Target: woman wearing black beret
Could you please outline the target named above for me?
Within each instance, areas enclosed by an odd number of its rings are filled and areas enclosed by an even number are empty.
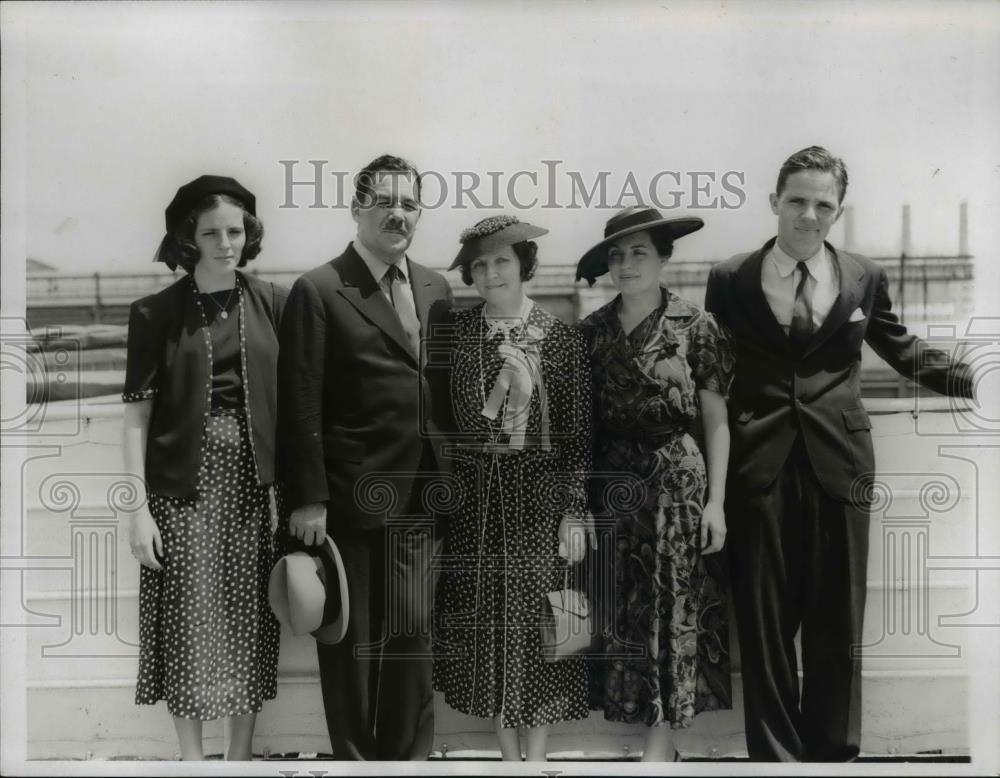
[[[277,330],[287,290],[238,271],[260,252],[263,229],[255,214],[255,196],[232,178],[204,175],[180,188],[166,210],[166,232],[155,259],[187,271],[176,283],[131,305],[128,334],[123,447],[127,470],[144,476],[149,500],[130,518],[130,546],[140,565],[140,652],[136,704],[154,704],[163,698],[173,718],[184,760],[203,758],[202,721],[226,718],[228,760],[250,760],[255,717],[265,699],[275,698],[279,627],[267,603],[267,578],[274,559],[269,490],[274,480]]]

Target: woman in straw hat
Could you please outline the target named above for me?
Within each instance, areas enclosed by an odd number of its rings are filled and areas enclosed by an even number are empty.
[[[269,485],[274,481],[277,329],[287,290],[238,271],[259,253],[263,229],[255,214],[255,197],[233,178],[205,175],[180,188],[166,210],[166,233],[156,257],[173,269],[181,265],[186,274],[163,291],[136,301],[131,307],[128,332],[123,449],[127,469],[145,478],[149,500],[130,518],[130,546],[141,566],[137,705],[166,700],[185,760],[203,758],[202,721],[226,718],[228,741],[226,759],[250,760],[255,717],[264,700],[275,697],[279,630],[267,600],[268,573],[273,562]]]
[[[665,219],[653,208],[628,208],[608,220],[604,239],[585,254],[578,264],[577,277],[593,281],[607,272],[620,294],[581,322],[594,377],[594,477],[591,483],[591,507],[611,527],[602,559],[614,559],[611,569],[593,570],[599,632],[603,626],[605,657],[593,663],[592,706],[603,709],[607,720],[645,723],[649,728],[643,759],[651,762],[677,759],[671,730],[690,726],[697,711],[731,707],[725,601],[717,578],[706,572],[723,546],[726,530],[723,503],[729,444],[725,398],[735,367],[728,337],[709,313],[671,293],[659,280],[675,240],[704,226],[698,218]]]
[[[450,377],[453,432],[458,442],[454,467],[465,498],[450,522],[436,605],[434,684],[453,708],[469,715],[494,719],[504,760],[521,760],[520,730],[524,730],[527,760],[545,760],[548,724],[588,716],[586,663],[580,658],[545,661],[539,630],[539,607],[546,593],[563,589],[570,550],[581,559],[586,538],[585,478],[590,459],[589,374],[579,333],[530,301],[523,289],[538,265],[535,238],[548,232],[509,215],[484,219],[461,235],[462,247],[450,269],[460,268],[465,285],[474,285],[484,302],[455,314]]]

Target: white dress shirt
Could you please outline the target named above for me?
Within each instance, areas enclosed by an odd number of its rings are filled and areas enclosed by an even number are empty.
[[[390,265],[386,263],[373,254],[360,240],[354,240],[352,245],[363,261],[379,286],[386,299],[392,304],[392,298],[388,287],[383,283],[383,279]],[[406,260],[406,256],[394,265],[401,271],[404,283],[399,286],[403,295],[408,298],[409,304],[415,312],[416,308]]]
[[[798,261],[787,254],[775,243],[762,263],[761,281],[764,294],[775,317],[787,335],[790,328],[799,276],[796,272]],[[811,296],[814,331],[819,329],[832,307],[839,293],[839,278],[836,263],[822,244],[818,252],[804,263],[809,274],[804,292]]]

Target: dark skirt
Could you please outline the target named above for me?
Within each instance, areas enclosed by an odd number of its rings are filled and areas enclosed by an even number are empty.
[[[558,554],[557,528],[562,512],[546,508],[543,494],[551,493],[561,460],[553,455],[526,452],[487,459],[488,474],[480,480],[481,469],[466,460],[456,464],[455,471],[471,498],[451,518],[435,603],[434,688],[442,692],[448,705],[464,714],[485,718],[499,717],[502,727],[536,727],[587,717],[587,667],[583,659],[573,658],[548,663],[543,657],[539,621],[540,607],[547,592],[563,588],[565,564]]]
[[[707,486],[705,463],[692,437],[679,434],[638,456],[639,448],[627,442],[611,441],[595,459],[597,473],[629,472],[642,474],[641,502],[622,511],[594,496],[594,514],[614,520],[614,533],[603,541],[612,545],[599,558],[613,561],[609,570],[592,571],[593,596],[601,633],[602,656],[591,665],[591,707],[603,710],[608,720],[685,729],[699,712],[732,708],[724,553],[703,556],[700,552],[700,527]]]
[[[279,626],[268,605],[267,579],[275,558],[268,487],[257,485],[246,421],[242,415],[210,415],[206,422],[196,499],[180,499],[151,494],[148,505],[163,539],[163,571],[142,567],[140,585],[140,653],[136,704],[153,704],[164,698],[172,716],[208,721],[223,717],[259,712],[264,700],[276,697]]]

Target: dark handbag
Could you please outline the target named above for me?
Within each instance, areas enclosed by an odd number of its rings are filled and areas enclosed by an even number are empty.
[[[593,619],[589,599],[585,593],[569,587],[569,568],[567,564],[563,589],[549,592],[542,599],[540,619],[541,643],[544,657],[547,662],[553,662],[575,657],[583,654],[590,648],[593,634]]]

